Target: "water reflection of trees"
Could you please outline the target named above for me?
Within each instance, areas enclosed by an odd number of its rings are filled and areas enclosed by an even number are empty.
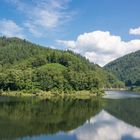
[[[112,99],[104,100],[105,104],[106,103],[104,107],[105,109],[106,110],[111,114],[117,118],[124,121],[125,122],[134,126],[136,126],[140,128],[140,99],[138,98],[129,98],[131,99],[126,99],[110,100]]]
[[[0,139],[4,138],[9,139],[26,136],[30,136],[44,134],[52,134],[56,133],[60,131],[69,131],[74,129],[82,125],[85,121],[89,119],[93,116],[98,112],[100,111],[100,106],[101,108],[100,102],[98,99],[78,100],[63,99],[49,100],[39,101],[32,99],[34,100],[28,101],[30,100],[23,100],[19,102],[15,101],[0,102]]]

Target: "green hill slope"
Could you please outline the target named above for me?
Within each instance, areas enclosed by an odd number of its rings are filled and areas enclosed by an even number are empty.
[[[110,72],[111,72],[115,75],[122,81],[124,81],[127,86],[135,85],[140,86],[140,50],[138,51],[137,52],[126,55],[125,56],[118,59],[106,65],[104,68]]]
[[[74,53],[70,51],[66,51],[56,50],[39,46],[39,45],[34,44],[27,41],[16,38],[11,38],[1,37],[0,40],[0,90],[21,90],[40,89],[45,91],[54,90],[52,89],[64,91],[77,90],[91,90],[95,88],[99,88],[111,86],[119,86],[122,84],[112,75],[105,71],[97,65],[92,64],[86,59],[80,55]]]

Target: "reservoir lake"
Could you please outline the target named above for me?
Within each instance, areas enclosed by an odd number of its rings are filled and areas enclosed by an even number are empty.
[[[140,140],[140,94],[134,93],[127,91],[106,91],[106,94],[102,97],[98,97],[84,100],[80,99],[62,98],[55,98],[50,100],[46,99],[40,100],[36,97],[14,97],[0,96],[0,139],[3,140],[65,140]]]

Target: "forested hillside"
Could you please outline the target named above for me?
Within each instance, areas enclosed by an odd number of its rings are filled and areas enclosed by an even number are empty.
[[[96,88],[98,89],[104,87],[116,87],[124,85],[119,81],[111,74],[103,70],[99,66],[92,64],[86,59],[80,55],[76,54],[71,51],[66,51],[56,50],[39,46],[34,44],[27,41],[16,38],[11,38],[1,37],[0,40],[0,90],[24,90],[39,89],[44,91],[57,90],[65,91],[74,90],[91,90]]]
[[[138,51],[137,52],[126,55],[125,56],[118,59],[106,65],[104,68],[110,72],[111,72],[119,78],[120,80],[125,82],[126,86],[130,86],[134,85],[136,86],[140,86],[140,50]]]

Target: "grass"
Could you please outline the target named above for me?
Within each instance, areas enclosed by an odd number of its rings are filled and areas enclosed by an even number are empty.
[[[76,99],[88,99],[92,97],[98,96],[102,96],[103,95],[103,91],[97,91],[96,89],[96,93],[94,90],[94,92],[89,90],[88,92],[88,90],[76,91],[71,91],[70,93],[66,93],[62,92],[61,93],[56,91],[57,92],[51,91],[42,91],[40,90],[35,92],[27,91],[5,91],[1,92],[0,96],[1,95],[2,96],[9,96],[24,97],[38,97],[42,99],[49,99],[57,97],[66,98],[66,97]]]

